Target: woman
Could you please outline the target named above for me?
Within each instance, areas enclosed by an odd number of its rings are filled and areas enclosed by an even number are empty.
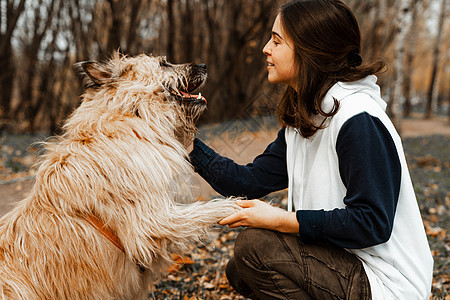
[[[245,209],[224,219],[219,223],[230,227],[247,226],[236,240],[234,258],[227,264],[227,277],[234,288],[244,296],[260,299],[428,299],[430,295],[433,263],[406,163],[401,141],[385,111],[386,104],[381,98],[374,74],[384,67],[381,61],[362,65],[360,54],[360,33],[358,24],[351,10],[339,0],[300,0],[287,3],[281,7],[273,26],[271,38],[262,51],[267,57],[268,80],[272,83],[281,83],[289,86],[278,104],[277,115],[282,126],[275,141],[250,164],[243,166],[219,155],[196,138],[190,158],[197,171],[221,194],[257,198],[288,187],[288,212],[258,200],[241,200],[236,202]]]

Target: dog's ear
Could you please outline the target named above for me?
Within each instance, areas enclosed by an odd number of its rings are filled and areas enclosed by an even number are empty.
[[[86,75],[86,87],[95,86],[100,86],[106,83],[110,82],[113,76],[110,70],[103,65],[95,61],[86,61],[80,62],[75,64],[75,67],[81,74]]]

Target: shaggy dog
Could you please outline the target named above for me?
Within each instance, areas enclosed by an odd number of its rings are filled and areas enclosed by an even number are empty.
[[[41,160],[32,193],[0,220],[0,299],[146,299],[150,280],[159,277],[171,262],[170,254],[185,251],[190,242],[200,239],[214,223],[238,210],[232,199],[213,200],[208,202],[195,202],[187,178],[193,176],[193,169],[187,159],[186,145],[192,138],[195,120],[205,108],[206,100],[200,96],[192,96],[191,92],[206,80],[206,65],[185,64],[179,65],[170,64],[162,57],[137,56],[133,58],[121,57],[117,54],[105,64],[92,61],[79,63],[78,66],[86,76],[86,88],[81,104],[68,119],[63,128],[64,134],[55,141],[46,143],[46,151]]]

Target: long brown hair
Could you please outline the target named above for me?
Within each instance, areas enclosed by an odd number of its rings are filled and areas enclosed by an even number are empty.
[[[292,126],[300,130],[302,136],[308,138],[324,127],[323,124],[316,124],[313,119],[315,115],[319,114],[325,117],[331,117],[336,114],[339,107],[338,101],[334,98],[334,106],[331,111],[323,111],[321,106],[324,97],[330,88],[339,81],[348,82],[359,80],[369,75],[379,72],[386,64],[380,59],[364,65],[360,56],[361,46],[361,36],[358,23],[350,8],[338,0],[295,0],[282,5],[279,12],[283,29],[293,42],[295,55],[294,62],[297,67],[296,89],[288,87],[278,104],[277,116],[282,126]]]

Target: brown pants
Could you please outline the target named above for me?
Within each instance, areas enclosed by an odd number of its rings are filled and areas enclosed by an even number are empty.
[[[226,274],[230,283],[236,291],[246,297],[254,299],[359,299],[371,299],[370,285],[361,262],[352,254],[340,248],[327,244],[305,244],[300,241],[298,235],[281,233],[262,229],[246,229],[237,236],[235,247],[235,256],[229,262],[226,269]]]

